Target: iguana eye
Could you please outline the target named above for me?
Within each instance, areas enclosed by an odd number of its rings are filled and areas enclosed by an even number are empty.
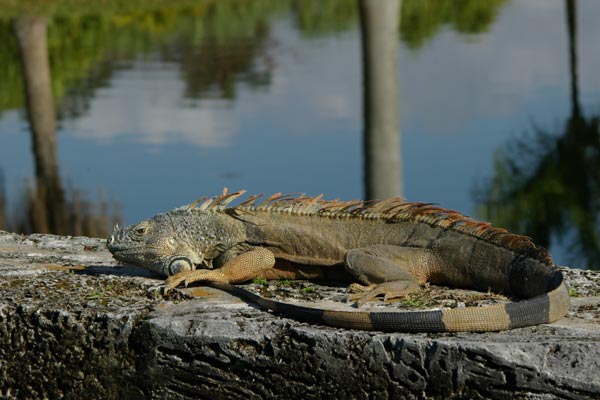
[[[147,229],[146,227],[140,227],[135,230],[135,231],[137,234],[142,235],[146,233]]]

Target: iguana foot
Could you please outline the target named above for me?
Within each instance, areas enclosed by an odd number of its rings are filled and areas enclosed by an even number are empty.
[[[402,297],[419,290],[419,285],[411,281],[394,281],[378,284],[374,284],[366,286],[354,283],[348,287],[348,291],[352,291],[356,292],[348,295],[348,302],[354,302],[355,307],[359,307],[370,301],[374,301],[378,297],[383,296],[383,301]]]
[[[351,283],[347,288],[347,292],[352,294],[348,296],[361,297],[364,293],[369,291],[373,289],[377,286],[377,284],[365,285],[360,284],[355,282],[356,283]]]
[[[185,287],[194,282],[201,281],[214,281],[216,280],[221,281],[221,279],[215,279],[215,270],[211,270],[199,269],[201,270],[183,271],[169,277],[165,281],[165,287],[163,293],[166,294],[173,289],[183,282]]]
[[[187,287],[188,283],[188,276],[191,271],[183,271],[169,277],[165,281],[165,285],[163,293],[166,295],[167,293],[176,287],[181,283],[184,282],[184,286]]]

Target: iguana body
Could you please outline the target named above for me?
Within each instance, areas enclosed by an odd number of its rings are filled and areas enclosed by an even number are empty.
[[[227,205],[244,192],[228,193],[224,191],[223,195],[171,211],[130,227],[116,230],[107,240],[108,248],[118,260],[136,264],[169,276],[167,290],[183,282],[203,281],[213,286],[238,294],[267,308],[293,318],[345,328],[390,331],[494,331],[552,322],[564,316],[569,309],[569,296],[562,274],[552,262],[546,250],[535,246],[529,239],[432,205],[406,202],[395,198],[378,202],[353,202],[325,201],[318,198],[272,196],[257,206],[256,195],[234,208]],[[365,312],[361,311],[331,311],[293,305],[263,298],[230,284],[245,282],[255,278],[278,279],[344,279],[370,286],[362,300],[369,300],[378,295],[389,297],[400,296],[418,289],[420,283],[429,282],[460,288],[500,292],[517,296],[527,300],[489,306],[421,311]]]

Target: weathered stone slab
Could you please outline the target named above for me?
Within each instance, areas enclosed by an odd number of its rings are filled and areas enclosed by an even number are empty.
[[[0,232],[0,398],[165,398],[184,399],[207,398],[351,398],[366,399],[393,398],[592,399],[600,397],[600,275],[593,271],[567,270],[574,295],[570,316],[554,324],[497,333],[473,334],[387,334],[312,326],[276,316],[214,289],[199,287],[189,288],[164,298],[159,294],[162,278],[137,267],[116,265],[100,239],[58,237],[49,235],[23,236]],[[336,298],[342,291],[311,284],[315,291]]]

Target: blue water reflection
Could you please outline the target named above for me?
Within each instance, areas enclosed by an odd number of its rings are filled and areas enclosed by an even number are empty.
[[[215,50],[215,42],[183,43],[176,38],[122,61],[93,90],[77,113],[65,112],[65,104],[81,97],[81,90],[67,91],[61,102],[62,111],[57,134],[60,171],[64,181],[93,198],[100,190],[119,203],[125,224],[189,202],[201,196],[219,193],[226,186],[233,190],[243,188],[252,193],[301,192],[350,199],[363,197],[361,42],[357,20],[346,23],[342,29],[308,35],[300,27],[293,7],[266,16],[261,33],[246,39],[251,43],[242,56],[222,54],[228,43]],[[540,2],[514,1],[499,5],[494,19],[483,33],[460,34],[451,24],[444,24],[418,48],[399,40],[400,105],[405,193],[407,200],[433,202],[477,217],[480,208],[472,194],[494,176],[494,155],[510,142],[527,135],[537,126],[559,131],[571,112],[565,1],[557,0]],[[35,176],[24,110],[8,108],[0,114],[0,166],[4,175],[8,214],[19,205],[24,179]],[[580,104],[584,111],[596,115],[600,102],[600,82],[596,73],[600,60],[596,38],[600,36],[600,27],[593,18],[600,12],[599,2],[577,1]],[[550,246],[557,262],[587,268],[589,260],[567,250],[568,242],[553,240]],[[210,70],[203,52],[229,60]],[[244,66],[225,78],[219,77],[220,68],[228,64]],[[201,76],[215,74],[212,80],[204,82]]]

